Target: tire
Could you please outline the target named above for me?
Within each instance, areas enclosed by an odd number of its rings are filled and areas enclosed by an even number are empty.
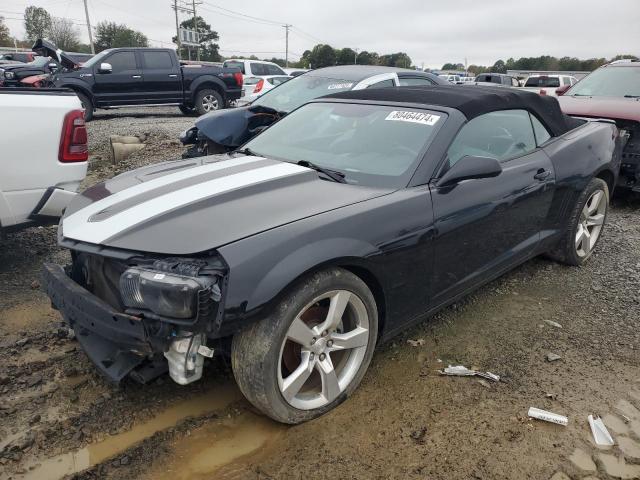
[[[378,330],[377,306],[372,293],[361,279],[344,269],[332,268],[311,275],[290,289],[271,314],[249,326],[233,337],[231,357],[233,373],[244,396],[259,410],[276,421],[289,424],[298,424],[320,416],[343,402],[358,386],[368,367],[374,352]],[[346,305],[341,315],[329,315],[338,305]],[[293,341],[292,337],[305,338],[304,342]],[[333,318],[338,319],[338,323],[329,321]],[[297,383],[293,378],[301,379]]]
[[[80,100],[82,104],[82,106],[85,110],[85,121],[88,122],[93,119],[94,111],[94,107],[92,102],[90,98],[85,94],[80,92],[76,92],[76,94]]]
[[[196,92],[195,103],[195,109],[199,115],[201,115],[224,108],[224,100],[220,94],[214,90],[210,89],[203,89]]]
[[[548,254],[553,259],[572,266],[581,266],[588,260],[601,237],[607,218],[610,197],[607,183],[599,178],[593,178],[579,196],[566,224],[564,234],[557,248]],[[594,205],[595,198],[599,198],[598,204]],[[584,234],[585,228],[589,235]]]
[[[181,103],[178,108],[184,115],[191,116],[196,114],[196,110],[194,107],[190,107],[186,105],[182,104]]]

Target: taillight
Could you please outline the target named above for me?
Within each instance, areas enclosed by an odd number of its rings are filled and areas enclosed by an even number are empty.
[[[255,88],[253,92],[254,93],[259,93],[262,89],[264,85],[264,79],[260,79]]]
[[[236,72],[235,74],[234,72],[234,77],[239,88],[243,86],[243,74],[240,72]]]
[[[86,129],[83,110],[74,110],[66,114],[63,124],[59,153],[59,162],[80,162],[88,160],[87,132]]]

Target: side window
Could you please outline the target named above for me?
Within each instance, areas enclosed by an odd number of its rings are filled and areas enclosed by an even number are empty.
[[[253,75],[264,76],[269,75],[267,67],[267,65],[258,63],[252,63],[250,64],[251,72]]]
[[[268,75],[286,75],[286,74],[281,68],[276,65],[272,65],[269,64],[265,65],[267,67]]]
[[[143,60],[145,68],[150,69],[161,69],[165,70],[173,68],[173,63],[170,55],[168,52],[154,51],[142,51]]]
[[[477,156],[494,158],[500,161],[505,161],[526,154],[536,149],[536,143],[529,113],[524,110],[503,110],[482,115],[472,120],[461,129],[449,148],[448,153],[448,164],[449,168],[464,156]]]
[[[434,84],[430,79],[426,78],[412,77],[399,77],[399,86],[422,86],[426,85],[429,86]]]
[[[378,88],[391,87],[395,86],[395,85],[392,79],[387,79],[368,86],[367,88]]]
[[[563,85],[571,85],[571,82],[569,77],[562,77],[562,81]]]
[[[530,115],[535,135],[537,145],[539,146],[543,144],[551,138],[551,136],[548,131],[544,126],[538,119],[535,115]]]
[[[111,64],[113,73],[119,73],[130,70],[136,70],[137,68],[136,62],[135,53],[130,51],[124,51],[120,52],[116,52],[105,59],[105,62]]]

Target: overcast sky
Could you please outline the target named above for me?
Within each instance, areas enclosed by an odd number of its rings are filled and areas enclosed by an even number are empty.
[[[288,23],[293,25],[290,36],[291,59],[297,59],[302,52],[321,42],[330,44],[335,48],[348,47],[377,52],[381,54],[403,51],[409,54],[415,64],[439,68],[446,62],[455,62],[488,65],[500,58],[543,55],[574,56],[582,58],[605,57],[626,53],[640,55],[640,0],[538,0],[531,2],[508,0],[395,0],[325,0],[321,1],[289,0],[206,0],[197,6],[198,12],[220,35],[221,53],[226,56],[254,53],[260,57],[285,56],[285,30],[280,24]],[[175,33],[175,19],[170,0],[88,0],[92,24],[105,20],[123,23],[144,33],[154,45],[170,46],[171,38]],[[13,35],[23,37],[24,29],[20,15],[28,5],[43,6],[51,15],[70,18],[77,23],[84,42],[88,42],[82,0],[1,0],[0,11]],[[268,20],[258,21],[236,13]]]

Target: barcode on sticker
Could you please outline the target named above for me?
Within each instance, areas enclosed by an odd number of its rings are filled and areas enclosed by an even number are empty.
[[[327,89],[329,90],[338,89],[350,89],[353,85],[353,83],[336,83],[328,85]]]
[[[156,280],[161,280],[165,278],[165,274],[161,273],[156,273],[153,278]]]
[[[390,121],[399,121],[424,124],[432,126],[439,121],[440,117],[439,115],[425,113],[412,111],[393,111],[384,119]]]

